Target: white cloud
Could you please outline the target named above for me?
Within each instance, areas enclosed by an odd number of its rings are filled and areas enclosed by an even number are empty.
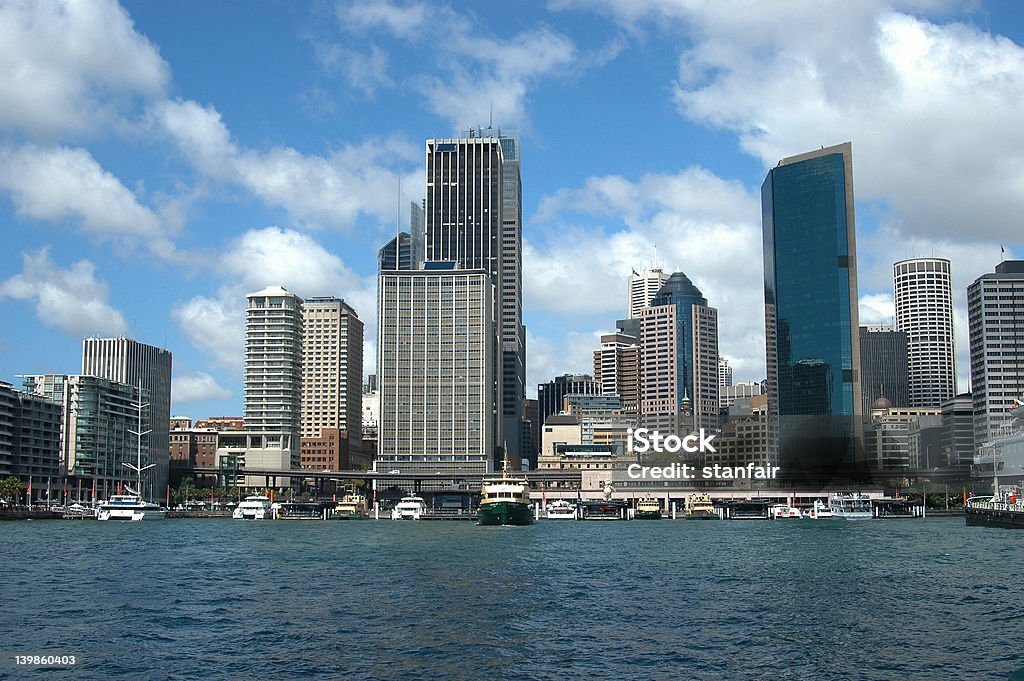
[[[382,164],[394,164],[399,160],[420,162],[420,150],[396,139],[375,139],[358,144],[344,145],[325,156],[305,155],[290,147],[273,147],[265,151],[247,150],[238,147],[231,139],[230,132],[215,108],[190,101],[165,101],[153,107],[150,114],[155,125],[172,138],[182,152],[200,172],[215,180],[239,185],[269,204],[286,208],[297,222],[318,226],[350,227],[362,213],[387,221],[393,216],[398,181],[395,173]],[[422,175],[410,175],[409,182],[422,182]]]
[[[591,65],[604,63],[619,53],[616,46],[610,46],[582,60],[573,41],[564,34],[543,25],[521,31],[507,40],[495,37],[475,22],[471,14],[457,12],[446,6],[423,3],[413,3],[401,6],[391,3],[351,3],[340,3],[338,13],[340,27],[350,36],[362,37],[369,31],[382,30],[396,37],[418,44],[428,50],[434,67],[441,75],[421,75],[411,80],[412,87],[422,95],[433,112],[451,123],[453,130],[460,130],[493,119],[508,127],[524,126],[528,121],[527,108],[529,90],[545,77],[568,74],[573,67],[584,61]],[[368,57],[346,50],[336,54],[348,57],[351,69],[366,61]],[[371,46],[369,67],[374,74],[380,58]]]
[[[581,189],[563,189],[542,199],[536,219],[547,229],[532,229],[534,236],[524,240],[524,307],[593,320],[600,314],[607,331],[614,329],[614,321],[627,315],[628,278],[632,270],[652,266],[654,259],[668,272],[683,270],[703,292],[710,306],[718,309],[721,354],[729,357],[739,380],[760,380],[764,375],[764,332],[760,206],[757,196],[737,182],[724,180],[701,168],[691,168],[674,175],[645,175],[636,182],[618,176],[590,178]],[[528,354],[532,366],[536,357],[532,346]]]
[[[341,71],[350,85],[371,97],[378,87],[389,87],[394,84],[388,73],[389,55],[377,45],[371,44],[367,53],[344,48],[337,44],[315,45],[318,60],[324,67]]]
[[[537,383],[550,381],[556,376],[568,373],[593,374],[593,351],[599,349],[601,331],[586,332],[570,332],[560,338],[553,338],[537,334],[529,330],[527,334],[528,362],[526,384],[527,396],[534,400],[537,396]]]
[[[196,296],[172,309],[172,317],[192,344],[212,360],[215,365],[234,370],[241,370],[244,360],[244,293],[230,289],[221,289],[217,297]]]
[[[31,144],[16,148],[0,147],[0,188],[8,190],[17,213],[36,219],[57,223],[77,221],[85,233],[103,239],[143,243],[155,253],[167,257],[174,255],[174,247],[165,237],[160,219],[113,175],[103,169],[86,149],[64,147],[41,148]]]
[[[859,321],[862,326],[871,325],[895,326],[895,304],[891,293],[878,293],[873,294],[861,295],[859,301]]]
[[[244,331],[245,295],[270,285],[281,285],[303,298],[322,295],[342,297],[355,308],[366,328],[366,338],[373,338],[375,323],[375,277],[361,278],[346,266],[340,257],[330,252],[311,236],[292,230],[271,226],[246,231],[231,243],[218,259],[221,274],[228,283],[222,286],[215,297],[200,295],[176,306],[172,311],[172,317],[192,343],[218,366],[237,370],[241,368],[244,356]]]
[[[173,378],[171,399],[173,404],[182,404],[194,402],[231,399],[233,395],[231,391],[219,385],[214,377],[204,372],[197,372],[192,374],[177,375]]]
[[[34,301],[38,318],[44,325],[54,327],[72,336],[121,336],[127,334],[128,326],[122,314],[108,303],[109,289],[105,282],[95,278],[95,266],[87,260],[82,260],[63,270],[53,262],[46,248],[34,253],[23,254],[23,271],[0,284],[0,300],[6,298]]]
[[[135,96],[160,97],[168,81],[168,69],[154,45],[136,31],[127,13],[115,0],[61,1],[12,0],[0,4],[0,73],[4,73],[4,85],[0,90],[0,127],[17,128],[48,139],[66,132],[89,131],[111,121]]]
[[[736,133],[741,148],[771,167],[781,158],[847,140],[853,140],[855,186],[858,200],[883,202],[902,223],[902,234],[958,241],[986,239],[1019,241],[1018,217],[1024,210],[1024,167],[1010,150],[1024,147],[1024,129],[1018,124],[1024,112],[1024,47],[961,23],[937,24],[910,14],[958,5],[952,2],[821,1],[748,4],[611,0],[595,3],[628,27],[651,21],[663,32],[668,26],[686,34],[674,95],[682,114],[693,121]]]

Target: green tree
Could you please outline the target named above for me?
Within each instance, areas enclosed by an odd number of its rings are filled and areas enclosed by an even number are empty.
[[[13,501],[15,504],[21,501],[25,492],[25,487],[19,478],[10,475],[7,479],[0,480],[0,498]]]

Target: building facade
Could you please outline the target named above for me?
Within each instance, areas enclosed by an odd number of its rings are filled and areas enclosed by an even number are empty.
[[[380,276],[378,374],[379,409],[377,470],[395,470],[433,475],[440,473],[456,478],[463,474],[479,475],[493,470],[493,462],[502,445],[497,327],[494,323],[493,283],[489,271],[450,269],[382,272]]]
[[[0,477],[15,476],[27,485],[32,482],[30,503],[44,502],[48,499],[56,501],[58,496],[45,496],[53,493],[52,483],[61,486],[63,479],[63,470],[60,457],[62,406],[60,402],[14,388],[11,384],[0,382]]]
[[[1009,412],[1015,400],[1024,398],[1024,260],[1003,261],[995,267],[995,272],[982,275],[968,287],[968,307],[975,445],[977,447],[996,436],[1009,421]]]
[[[717,310],[708,306],[700,290],[681,272],[673,273],[647,306],[641,310],[640,367],[641,416],[644,427],[667,433],[681,434],[702,428],[713,432],[719,425],[719,395]]]
[[[149,455],[145,465],[154,464],[155,468],[145,474],[159,498],[164,496],[168,481],[169,455],[169,433],[171,390],[172,356],[170,351],[125,338],[88,338],[83,340],[82,365],[82,374],[103,378],[132,386],[140,386],[147,394],[150,401],[150,433],[143,438],[147,441]]]
[[[560,414],[564,408],[564,399],[567,394],[590,395],[602,395],[601,385],[595,381],[591,375],[583,374],[565,374],[556,377],[549,382],[538,384],[538,420],[541,425],[546,422],[549,416]]]
[[[526,334],[522,321],[522,278],[520,145],[517,136],[503,135],[499,131],[471,129],[466,137],[426,140],[426,195],[424,203],[425,261],[455,261],[462,270],[479,269],[487,272],[495,289],[494,316],[500,339],[498,374],[502,388],[501,405],[505,445],[513,459],[520,459],[522,446],[520,441],[522,402],[525,398]]]
[[[283,287],[269,286],[263,290],[247,295],[245,346],[244,411],[245,430],[261,434],[261,449],[278,450],[286,454],[281,457],[272,456],[266,462],[289,461],[287,468],[298,468],[300,463],[300,443],[303,384],[303,300]]]
[[[769,411],[778,418],[780,478],[789,483],[815,485],[865,476],[866,469],[863,450],[856,247],[851,145],[847,143],[784,159],[769,172],[761,188]]]
[[[907,338],[908,387],[909,395],[908,406],[918,408],[936,408],[956,395],[956,376],[954,340],[951,265],[949,260],[942,258],[915,258],[894,263],[894,294],[896,310],[896,331],[905,333]],[[893,396],[888,396],[896,406],[900,405]]]
[[[861,326],[860,331],[862,409],[864,414],[870,413],[873,403],[884,396],[894,407],[902,408],[911,406],[908,376],[908,333],[877,326]]]
[[[331,297],[306,298],[302,306],[303,322],[303,342],[302,437],[323,439],[322,430],[346,430],[346,461],[349,455],[361,460],[363,347],[363,323],[359,320],[355,310],[343,300]]]
[[[641,316],[641,310],[649,304],[651,300],[668,280],[670,275],[659,268],[650,268],[641,273],[633,271],[628,282],[628,317],[635,320]]]
[[[601,393],[607,395],[618,395],[623,413],[638,414],[640,410],[640,353],[639,338],[620,332],[601,335],[601,348],[593,352],[594,380],[600,385]]]

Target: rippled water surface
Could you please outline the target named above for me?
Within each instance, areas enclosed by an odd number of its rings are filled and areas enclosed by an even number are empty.
[[[0,673],[34,678],[219,679],[500,679],[1004,679],[1024,664],[1024,531],[965,527],[961,517],[898,521],[541,522],[525,528],[483,527],[461,522],[239,522],[227,520],[169,520],[154,523],[8,522],[0,524],[2,546],[0,627],[3,655],[76,653],[82,662],[72,671],[17,670],[5,659]]]

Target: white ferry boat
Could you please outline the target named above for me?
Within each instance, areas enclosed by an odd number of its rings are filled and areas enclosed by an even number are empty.
[[[834,515],[827,505],[816,498],[812,507],[804,511],[804,517],[812,519],[830,519],[834,517]]]
[[[870,498],[864,495],[857,493],[850,493],[848,494],[838,494],[831,496],[829,504],[829,508],[834,517],[850,520],[866,520],[872,518],[872,511]]]
[[[802,518],[802,513],[798,508],[783,504],[775,504],[769,508],[769,517],[772,519],[777,519]]]
[[[163,520],[165,509],[156,504],[144,501],[141,497],[128,487],[129,494],[122,494],[112,495],[107,501],[100,504],[95,519],[103,521],[116,520],[125,521]]]
[[[575,520],[577,517],[577,509],[576,505],[567,500],[561,499],[557,499],[547,504],[546,519],[562,519]]]
[[[261,495],[255,495],[251,496],[247,496],[235,509],[232,514],[233,519],[243,519],[256,520],[269,519],[271,516],[271,501],[269,497]]]
[[[392,509],[391,520],[419,520],[426,509],[426,504],[423,498],[415,495],[411,495],[402,498],[398,504]]]

